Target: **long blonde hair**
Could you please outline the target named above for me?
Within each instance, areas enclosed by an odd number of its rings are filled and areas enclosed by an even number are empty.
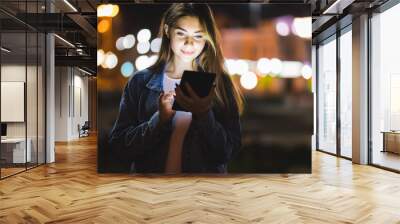
[[[164,31],[164,26],[175,27],[178,20],[183,17],[188,16],[198,18],[205,31],[206,44],[202,52],[193,62],[197,66],[204,71],[212,72],[217,74],[216,79],[216,100],[217,105],[226,110],[231,111],[235,109],[228,103],[230,102],[229,98],[232,94],[237,108],[240,114],[243,109],[243,98],[239,89],[232,81],[224,66],[224,59],[221,48],[219,43],[220,37],[212,11],[207,4],[179,3],[173,3],[164,14],[160,25],[159,36],[163,39],[157,61],[148,69],[160,72],[163,68],[163,67],[173,59],[173,53],[170,45],[170,41]]]

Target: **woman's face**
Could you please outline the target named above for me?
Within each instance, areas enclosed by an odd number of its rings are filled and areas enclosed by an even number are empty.
[[[200,55],[205,45],[206,41],[205,36],[205,32],[199,21],[198,17],[192,17],[186,16],[181,18],[177,22],[176,27],[173,27],[171,31],[169,31],[171,43],[171,47],[176,59],[181,60],[185,62],[192,62],[196,57]]]

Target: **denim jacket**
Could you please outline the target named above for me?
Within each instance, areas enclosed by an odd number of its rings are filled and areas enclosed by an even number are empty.
[[[164,125],[159,124],[158,100],[160,94],[163,89],[163,72],[151,72],[148,68],[135,73],[129,80],[124,89],[120,103],[119,113],[117,119],[111,132],[109,142],[113,151],[124,158],[132,161],[131,172],[144,173],[163,173],[169,149],[169,142],[172,131],[172,119]],[[227,164],[233,156],[238,152],[241,146],[241,129],[239,115],[237,110],[230,113],[220,110],[214,105],[208,112],[207,116],[200,118],[193,117],[182,146],[182,158],[181,169],[183,173],[227,173]],[[237,108],[232,96],[230,102]]]

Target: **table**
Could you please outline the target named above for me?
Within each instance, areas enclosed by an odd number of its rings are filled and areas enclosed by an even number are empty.
[[[7,163],[22,163],[31,162],[31,148],[32,142],[30,138],[24,139],[26,138],[8,138],[4,139],[1,139],[1,156],[6,162]],[[26,142],[28,143],[25,152],[25,148]]]
[[[383,133],[383,148],[382,152],[390,152],[398,154],[400,154],[400,131],[384,131],[380,132]]]

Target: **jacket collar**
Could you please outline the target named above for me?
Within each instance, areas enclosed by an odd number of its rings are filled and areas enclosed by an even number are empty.
[[[163,76],[165,69],[165,65],[162,70],[159,72],[154,72],[151,76],[150,80],[147,82],[146,87],[150,89],[151,90],[155,91],[160,92],[163,90]]]

